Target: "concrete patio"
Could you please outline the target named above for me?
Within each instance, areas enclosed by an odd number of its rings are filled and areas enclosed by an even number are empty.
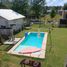
[[[5,44],[15,44],[22,38],[16,38],[13,40],[8,40],[3,43]]]

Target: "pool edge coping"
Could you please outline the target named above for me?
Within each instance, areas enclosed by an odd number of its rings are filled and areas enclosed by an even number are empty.
[[[32,56],[30,57],[41,58],[45,58],[46,49],[47,39],[48,32],[43,32],[41,33],[46,33],[43,40],[42,45],[41,51],[42,55],[41,53],[40,57],[36,57],[32,54],[31,53]],[[23,56],[21,55],[26,56],[30,56],[30,54],[25,55],[27,54],[19,54],[15,52],[13,52],[18,45],[24,40],[25,36],[21,38],[18,43],[17,43],[6,53],[11,54],[18,55]],[[33,32],[29,32],[28,35],[31,33]],[[36,33],[35,31],[34,33]]]

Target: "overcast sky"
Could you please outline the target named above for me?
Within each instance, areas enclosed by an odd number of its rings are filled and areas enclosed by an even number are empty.
[[[47,5],[46,3],[46,5],[51,6],[63,6],[65,2],[66,4],[67,2],[67,0],[46,0]]]

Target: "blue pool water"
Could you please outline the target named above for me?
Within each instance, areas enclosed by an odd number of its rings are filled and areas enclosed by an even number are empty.
[[[40,33],[40,36],[38,36],[38,33],[30,33],[19,45],[14,51],[20,51],[24,48],[29,47],[34,47],[41,48],[42,46],[43,39],[45,35],[44,33]]]

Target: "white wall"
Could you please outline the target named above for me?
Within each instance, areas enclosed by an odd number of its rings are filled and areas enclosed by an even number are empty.
[[[0,18],[0,27],[3,26],[8,26],[8,21],[5,19],[1,17]]]
[[[23,19],[15,19],[17,20],[13,20],[9,21],[9,25],[14,24],[15,24],[13,27],[14,30],[19,30],[20,28],[20,31],[24,22]]]
[[[0,29],[1,34],[4,35],[10,35],[10,33],[11,29]]]
[[[25,22],[24,19],[20,19],[12,20],[7,20],[1,17],[0,18],[0,28],[2,24],[2,26],[6,26],[10,27],[11,24],[15,24],[13,27],[14,30],[18,30],[22,28],[22,26],[24,23]]]

